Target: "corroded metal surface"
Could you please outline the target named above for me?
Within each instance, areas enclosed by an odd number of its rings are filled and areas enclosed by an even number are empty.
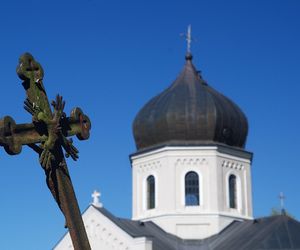
[[[241,148],[245,146],[248,130],[248,124],[246,116],[238,106],[231,100],[215,90],[207,84],[193,65],[191,53],[186,55],[186,63],[182,71],[173,84],[161,93],[152,99],[140,110],[135,119],[133,125],[133,130],[136,146],[138,150],[143,150],[160,145],[163,146],[194,146],[212,143],[220,143]]]
[[[47,185],[59,207],[65,216],[66,222],[66,226],[69,230],[73,244],[74,250],[88,250],[90,247],[83,223],[75,194],[65,160],[65,156],[70,157],[74,160],[78,160],[78,151],[74,145],[72,139],[68,139],[68,137],[76,135],[78,139],[85,140],[89,138],[89,132],[91,127],[91,123],[88,117],[84,114],[80,108],[76,108],[72,110],[70,117],[67,117],[63,110],[65,105],[62,97],[57,95],[55,101],[52,101],[53,111],[51,109],[43,83],[43,69],[28,52],[20,57],[17,69],[17,73],[21,80],[23,80],[22,84],[26,92],[27,97],[24,103],[24,107],[32,116],[32,123],[24,124],[17,124],[9,115],[0,120],[0,146],[3,146],[7,153],[13,155],[20,153],[23,145],[27,145],[39,154],[39,161],[45,173]]]
[[[22,124],[16,124],[13,118],[9,116],[5,116],[4,118],[0,119],[0,145],[4,147],[7,153],[12,155],[19,154],[22,148],[22,145],[26,145],[34,143],[42,143],[46,138],[41,128],[39,128],[39,124],[34,123]],[[88,139],[89,135],[90,122],[88,117],[78,108],[75,108],[71,113],[70,117],[61,122],[61,130],[65,137],[68,137],[76,135],[78,139],[83,140]]]

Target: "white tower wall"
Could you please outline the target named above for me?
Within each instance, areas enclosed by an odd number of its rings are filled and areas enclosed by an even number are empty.
[[[219,232],[234,220],[252,219],[251,163],[252,154],[246,151],[226,146],[214,145],[216,146],[182,147],[166,147],[142,153],[138,153],[131,156],[133,180],[133,210],[132,219],[145,221],[150,220],[158,224],[161,228],[170,233],[185,239],[200,239],[208,237]],[[185,206],[185,176],[189,171],[193,171],[197,173],[199,177],[199,206]],[[151,209],[147,209],[147,201],[146,178],[152,174],[155,178],[155,208]],[[237,208],[233,209],[229,207],[229,177],[233,173],[237,179]]]

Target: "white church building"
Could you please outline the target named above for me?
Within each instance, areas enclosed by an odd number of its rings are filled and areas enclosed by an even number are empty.
[[[138,113],[133,123],[133,132],[137,151],[130,156],[132,168],[132,219],[118,218],[105,209],[99,201],[99,193],[93,192],[94,201],[82,214],[86,230],[93,250],[190,250],[205,250],[218,249],[222,250],[273,249],[300,249],[300,223],[284,214],[277,216],[253,219],[252,205],[251,170],[252,153],[245,150],[248,128],[247,117],[235,103],[208,85],[193,65],[191,53],[187,53],[185,65],[176,80],[164,91],[150,100]],[[58,250],[74,249],[68,232],[53,249]]]

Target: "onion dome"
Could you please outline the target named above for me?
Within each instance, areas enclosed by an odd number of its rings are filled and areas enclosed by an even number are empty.
[[[248,130],[247,118],[238,106],[229,99],[208,85],[203,79],[192,63],[192,56],[189,52],[186,56],[186,63],[182,71],[173,84],[160,94],[150,100],[138,113],[133,123],[133,132],[136,145],[138,150],[160,146],[196,146],[219,143],[237,147],[244,148],[246,141]]]

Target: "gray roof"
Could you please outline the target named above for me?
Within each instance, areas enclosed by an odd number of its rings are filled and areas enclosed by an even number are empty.
[[[139,112],[135,118],[133,124],[133,129],[134,137],[137,149],[141,150],[158,145],[189,146],[207,143],[217,142],[236,147],[244,148],[246,141],[248,130],[248,124],[246,116],[238,106],[231,100],[209,86],[199,73],[193,64],[191,54],[186,55],[186,63],[182,71],[173,84],[161,93],[150,100]]]
[[[154,223],[150,221],[146,222],[135,221],[116,217],[104,208],[100,208],[94,207],[100,212],[112,221],[119,227],[133,237],[146,237],[153,241],[153,250],[230,250],[249,250],[272,249],[300,249],[300,222],[286,215],[271,216],[253,220],[239,221],[234,221],[218,234],[202,240],[184,240],[176,236],[167,233]]]

